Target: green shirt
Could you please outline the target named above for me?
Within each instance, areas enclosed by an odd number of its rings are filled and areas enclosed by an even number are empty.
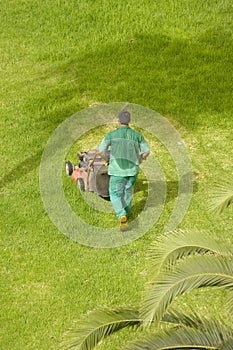
[[[116,129],[108,133],[104,138],[99,146],[99,150],[105,154],[110,147],[110,161],[108,171],[108,175],[123,176],[132,176],[136,175],[139,171],[140,155],[148,151],[149,151],[149,147],[141,133],[132,129],[128,126],[121,126]]]

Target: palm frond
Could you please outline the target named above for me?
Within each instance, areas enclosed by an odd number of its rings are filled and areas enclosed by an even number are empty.
[[[109,335],[122,329],[128,327],[140,326],[139,313],[136,308],[123,307],[121,308],[112,309],[108,308],[104,308],[93,311],[88,314],[84,316],[84,318],[76,322],[72,328],[65,334],[64,339],[61,346],[61,349],[84,350],[90,350],[95,348],[97,344],[98,344]]]
[[[203,319],[201,323],[201,327],[195,328],[189,328],[173,329],[166,331],[161,334],[156,335],[147,337],[140,341],[133,342],[131,346],[128,347],[129,350],[162,350],[166,349],[169,350],[173,350],[191,349],[216,350],[223,349],[223,346],[226,345],[231,349],[229,346],[233,346],[232,337],[233,333],[233,329],[225,325],[221,322],[214,321],[210,321]]]
[[[225,322],[221,317],[221,315],[218,319],[208,319],[207,317],[198,315],[195,311],[191,311],[187,314],[180,311],[174,310],[172,309],[167,311],[162,320],[162,322],[171,323],[176,327],[183,328],[192,328],[204,330],[206,332],[216,334],[218,335],[218,341],[227,339],[233,332],[233,326],[229,327]]]
[[[213,211],[216,215],[220,215],[229,205],[233,203],[233,180],[231,179],[225,181],[222,185],[217,185],[214,191],[211,195],[211,199],[208,207],[209,211]]]
[[[150,289],[145,291],[142,302],[140,316],[143,320],[143,324],[147,326],[153,321],[157,324],[161,319],[173,300],[178,296],[197,288],[211,286],[216,286],[224,288],[233,292],[233,259],[230,257],[221,257],[213,255],[204,255],[202,256],[190,256],[188,259],[184,260],[171,271],[164,271],[158,274],[156,282],[152,284]]]
[[[152,272],[155,277],[159,270],[166,269],[170,269],[178,262],[183,258],[191,254],[199,254],[210,253],[222,255],[233,255],[232,248],[231,251],[229,245],[219,241],[220,240],[211,233],[189,230],[190,231],[177,230],[170,234],[161,236],[155,240],[150,249],[148,254],[148,258]]]
[[[195,313],[195,311],[190,311],[189,315],[173,309],[170,309],[165,313],[161,321],[167,323],[169,323],[177,327],[184,327],[182,326],[197,328],[202,327],[205,320]]]
[[[228,338],[222,345],[219,349],[220,350],[232,350],[233,348],[233,336],[232,336]]]
[[[233,292],[232,290],[229,294],[228,298],[227,299],[227,306],[231,313],[232,315],[233,313]]]

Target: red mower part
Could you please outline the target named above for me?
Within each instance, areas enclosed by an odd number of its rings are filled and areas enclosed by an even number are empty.
[[[78,179],[83,179],[85,185],[85,189],[87,189],[87,185],[88,175],[87,171],[86,171],[82,168],[80,168],[76,166],[75,165],[72,175],[72,180],[77,183]]]

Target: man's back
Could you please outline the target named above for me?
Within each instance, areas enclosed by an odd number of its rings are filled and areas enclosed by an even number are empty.
[[[108,133],[105,137],[101,146],[101,150],[105,151],[110,145],[110,156],[109,175],[122,176],[133,176],[137,174],[139,170],[140,158],[140,154],[148,150],[148,146],[143,137],[140,133],[132,129],[128,126],[121,126],[114,130]]]
[[[134,130],[129,127],[130,117],[130,112],[123,110],[118,115],[120,126],[116,129],[110,132],[105,136],[100,145],[98,154],[101,154],[105,158],[108,148],[110,148],[110,163],[108,169],[108,173],[110,176],[109,188],[110,198],[120,224],[120,230],[124,232],[127,228],[127,220],[131,210],[134,185],[138,175],[140,160],[145,159],[150,154],[149,147],[141,133]]]

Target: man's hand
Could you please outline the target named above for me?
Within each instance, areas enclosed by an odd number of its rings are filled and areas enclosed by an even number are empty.
[[[145,159],[149,156],[150,152],[151,151],[148,151],[146,152],[142,154],[141,153],[140,159],[142,163],[143,160],[147,160]]]
[[[109,161],[109,159],[107,155],[107,154],[104,153],[100,151],[97,151],[95,155],[95,157],[99,155],[107,162]]]

